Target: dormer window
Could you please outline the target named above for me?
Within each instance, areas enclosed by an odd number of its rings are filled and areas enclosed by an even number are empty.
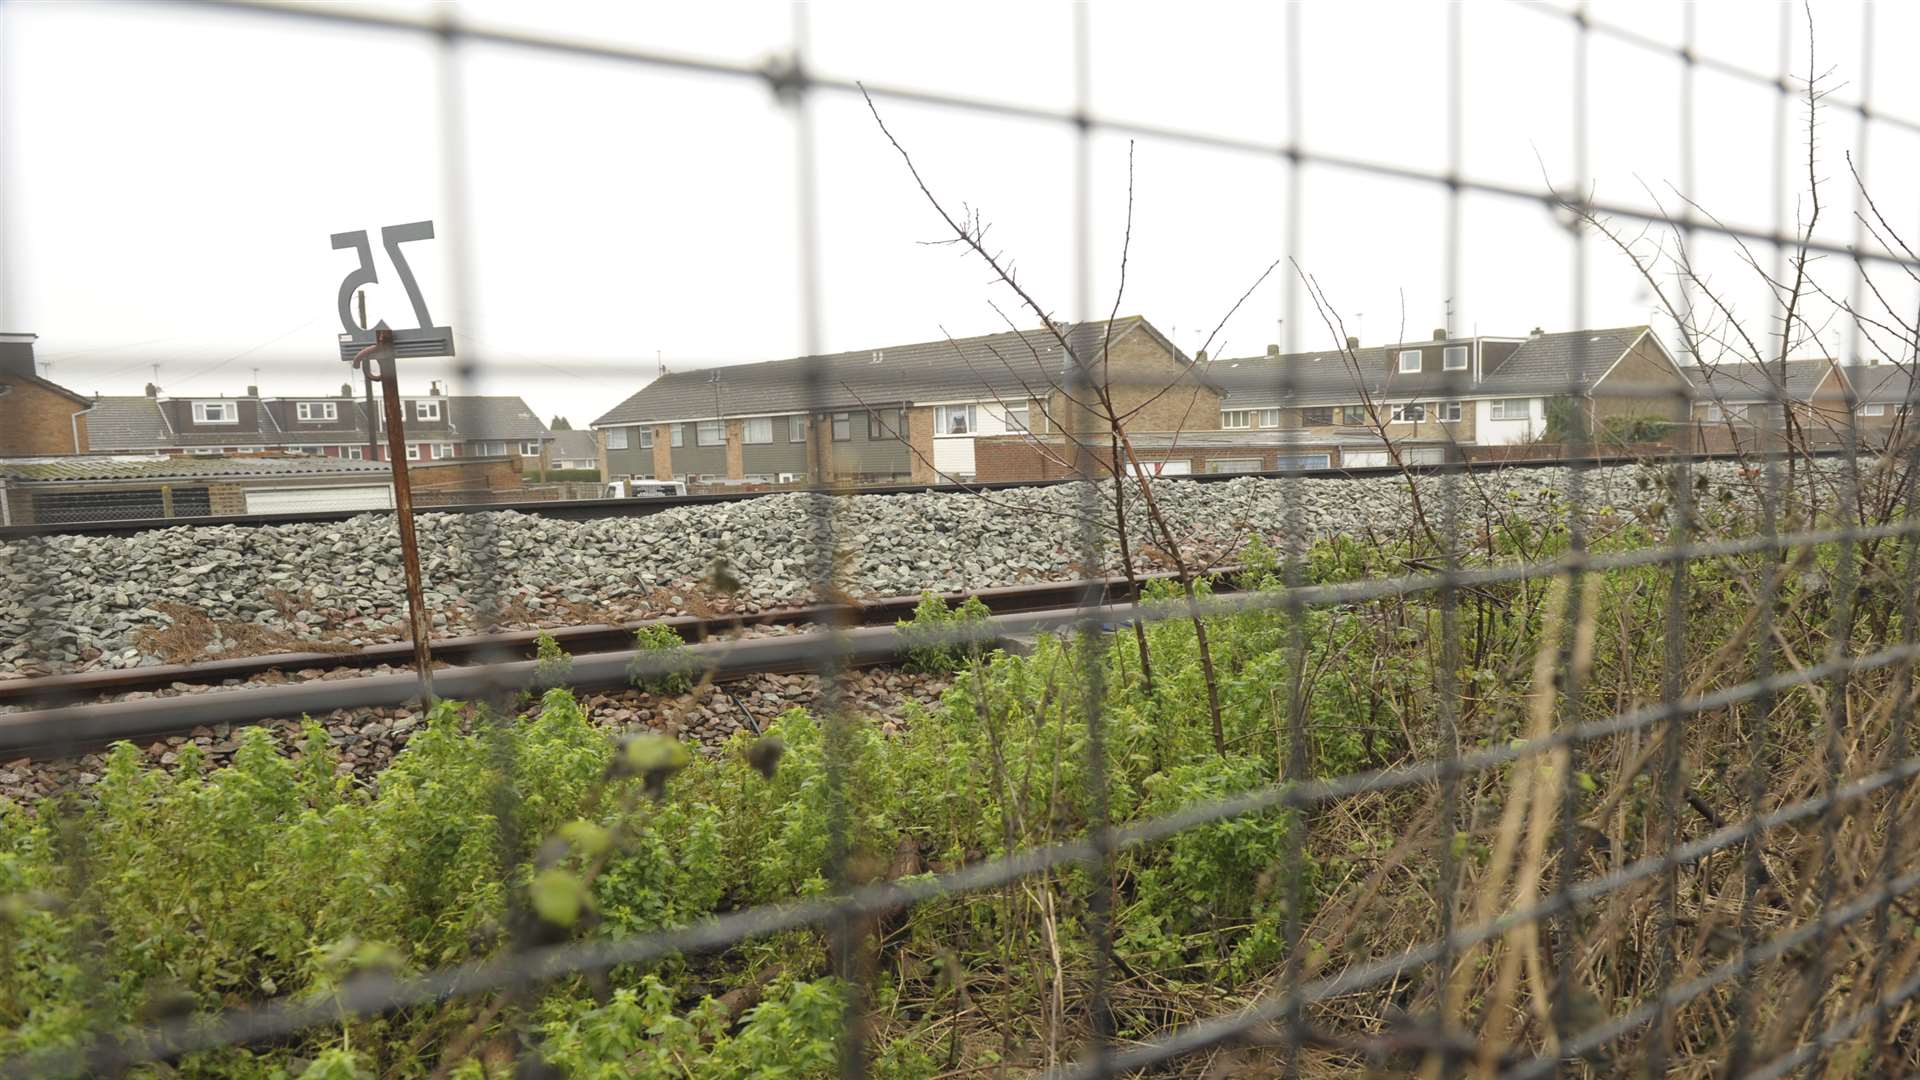
[[[1444,349],[1443,358],[1443,369],[1447,371],[1457,371],[1466,370],[1469,365],[1469,348],[1465,346],[1449,346]]]
[[[322,402],[298,402],[296,408],[297,419],[301,421],[333,421],[337,419],[337,406],[335,402],[329,401]]]
[[[1421,350],[1403,350],[1398,353],[1398,371],[1403,374],[1418,373],[1421,369]]]
[[[415,401],[415,419],[422,421],[437,421],[441,419],[441,407],[439,401]]]
[[[229,401],[193,402],[193,415],[195,423],[221,424],[238,422],[237,403]]]

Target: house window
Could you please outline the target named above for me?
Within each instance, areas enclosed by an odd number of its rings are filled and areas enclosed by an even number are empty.
[[[1329,469],[1330,453],[1307,453],[1305,454],[1281,454],[1276,457],[1275,469],[1280,471],[1310,469]]]
[[[638,428],[639,434],[639,446],[643,449],[651,449],[654,442],[654,434],[652,426],[642,426]]]
[[[1400,373],[1418,373],[1421,369],[1421,351],[1417,350],[1403,350],[1398,353],[1398,369]]]
[[[420,449],[419,444],[406,444],[406,459],[410,461],[416,461],[420,459]]]
[[[1360,425],[1370,423],[1368,412],[1365,406],[1348,405],[1342,407],[1342,423],[1349,425]]]
[[[937,406],[935,410],[935,433],[943,435],[963,435],[972,434],[977,431],[976,407],[972,405],[952,405],[948,406]]]
[[[1272,409],[1264,409],[1259,411],[1259,426],[1263,428],[1278,428],[1280,424],[1280,416],[1281,410],[1274,408]]]
[[[1393,406],[1391,411],[1390,420],[1395,423],[1417,423],[1426,420],[1426,411],[1424,403],[1412,403],[1410,404]]]
[[[1007,405],[1004,410],[1008,429],[1014,431],[1025,432],[1029,430],[1029,405],[1025,403],[1015,405]]]
[[[364,460],[364,448],[360,446],[355,445],[353,446],[348,446],[344,448],[344,457],[349,460]]]
[[[1886,413],[1886,406],[1883,404],[1866,404],[1859,407],[1859,415],[1863,417],[1883,417]]]
[[[623,450],[628,449],[628,431],[624,428],[609,428],[606,433],[606,446],[608,450]]]
[[[1461,420],[1463,411],[1461,402],[1443,402],[1436,406],[1439,420],[1443,422],[1457,422]]]
[[[669,427],[670,447],[680,447],[684,445],[684,424],[674,424]]]
[[[539,456],[541,452],[541,444],[538,440],[537,441],[525,442],[521,444],[520,451],[523,456]]]
[[[805,442],[807,437],[807,417],[803,415],[793,415],[788,417],[789,442],[794,443]]]
[[[223,449],[219,447],[193,447],[188,450],[190,454],[196,456],[217,456],[223,454]]]
[[[773,442],[773,422],[771,418],[755,418],[745,421],[742,439],[744,444],[768,444]]]
[[[330,401],[323,402],[297,402],[296,411],[297,419],[303,421],[333,421],[337,419],[337,403]]]
[[[834,413],[831,419],[831,439],[836,442],[851,441],[850,413]]]
[[[263,446],[244,446],[236,448],[236,453],[263,453],[265,449]]]
[[[697,423],[696,432],[696,445],[703,446],[712,446],[725,445],[725,425],[723,421],[703,421]]]
[[[1443,370],[1450,371],[1466,370],[1469,365],[1469,348],[1465,346],[1447,346],[1443,352]]]
[[[431,457],[436,460],[455,457],[455,448],[453,444],[437,443],[431,445]]]
[[[1707,402],[1703,408],[1703,419],[1708,422],[1718,422],[1724,419],[1723,410],[1718,402]]]
[[[415,419],[422,421],[432,420],[437,421],[441,419],[441,406],[439,401],[415,401]]]
[[[1207,471],[1211,473],[1252,473],[1262,471],[1263,461],[1259,458],[1220,458],[1207,461]]]
[[[192,408],[195,423],[238,423],[237,402],[194,402]]]
[[[1249,427],[1251,422],[1251,412],[1247,410],[1229,410],[1222,413],[1222,428],[1243,429]]]
[[[1334,410],[1330,407],[1322,407],[1302,409],[1302,426],[1331,426],[1334,422]]]
[[[1516,398],[1514,399],[1497,399],[1490,402],[1488,408],[1488,418],[1492,420],[1524,420],[1530,416],[1530,399]]]

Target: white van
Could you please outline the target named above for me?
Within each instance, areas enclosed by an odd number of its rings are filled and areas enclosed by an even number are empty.
[[[684,481],[664,480],[616,480],[608,483],[603,493],[603,498],[654,498],[684,496],[688,493]]]

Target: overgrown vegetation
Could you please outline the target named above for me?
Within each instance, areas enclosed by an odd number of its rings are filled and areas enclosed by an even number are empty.
[[[970,624],[983,624],[991,612],[977,596],[970,596],[958,605],[951,606],[937,594],[927,591],[923,593],[912,618],[898,621],[896,625],[909,643],[906,665],[909,670],[926,673],[950,673],[983,658],[988,650],[985,643],[960,637],[955,631]]]
[[[709,757],[656,737],[616,743],[558,689],[508,726],[472,706],[443,702],[374,786],[335,776],[333,749],[317,725],[291,753],[249,729],[230,767],[211,769],[188,747],[175,771],[148,768],[124,745],[85,804],[0,807],[0,1053],[44,1052],[140,1020],[320,994],[373,972],[403,976],[535,944],[614,938],[834,889],[833,791],[844,792],[847,884],[935,872],[1083,835],[1094,809],[1083,707],[1092,688],[1077,643],[1044,638],[1030,656],[927,654],[962,673],[937,707],[911,710],[896,735],[855,718],[791,713]],[[1091,959],[1087,901],[1097,888],[1109,898],[1119,968],[1109,999],[1120,1038],[1145,1038],[1271,992],[1290,963],[1308,979],[1421,944],[1436,934],[1445,882],[1457,925],[1516,909],[1553,890],[1568,871],[1528,851],[1557,852],[1562,770],[1571,770],[1580,878],[1592,879],[1747,815],[1750,786],[1769,810],[1822,790],[1830,749],[1854,776],[1885,768],[1895,748],[1891,703],[1912,686],[1910,670],[1884,667],[1781,692],[1764,715],[1749,703],[1581,744],[1571,760],[1545,755],[1463,777],[1451,821],[1433,783],[1366,792],[1291,814],[1269,811],[1214,822],[1116,853],[1107,882],[1071,865],[998,890],[929,902],[866,927],[868,1049],[878,1076],[923,1077],[1069,1061],[1084,1033]],[[1107,812],[1119,824],[1298,779],[1352,775],[1523,740],[1660,699],[1667,676],[1682,693],[1704,693],[1749,678],[1759,610],[1771,611],[1780,658],[1869,651],[1902,635],[1910,553],[1890,542],[1688,563],[1678,626],[1683,669],[1666,672],[1670,568],[1658,564],[1587,575],[1578,594],[1545,580],[1463,587],[1450,610],[1427,591],[1288,613],[1284,607],[1207,616],[1222,722],[1216,737],[1193,624],[1182,616],[1150,624],[1151,688],[1131,636],[1097,641],[1106,742]],[[822,932],[794,931],[694,955],[317,1029],[290,1043],[196,1053],[176,1065],[191,1075],[503,1076],[528,1059],[583,1077],[831,1076],[847,998]],[[1736,844],[1681,869],[1670,922],[1654,918],[1657,882],[1616,892],[1529,937],[1520,929],[1456,960],[1315,1008],[1310,1071],[1347,1073],[1373,1058],[1342,1046],[1444,1006],[1456,1029],[1538,1052],[1551,986],[1503,974],[1558,939],[1580,943],[1570,987],[1616,1014],[1651,999],[1663,953],[1681,982],[1733,957],[1747,869]],[[1903,784],[1763,838],[1758,898],[1771,930],[1817,916],[1824,863],[1846,899],[1872,884],[1888,823],[1915,810]],[[1758,964],[1756,1028],[1790,1043],[1805,1020],[1805,954]],[[1315,584],[1389,577],[1421,553],[1336,539],[1311,549],[1300,572]],[[1825,942],[1821,956],[1851,1006],[1881,978],[1905,978],[1913,950],[1880,971],[1865,927]],[[1732,984],[1673,1014],[1691,1075],[1725,1054]],[[1564,533],[1513,526],[1483,535],[1486,560],[1547,559],[1565,548]],[[1620,521],[1593,530],[1602,548],[1636,549],[1664,538],[1661,522]],[[1279,559],[1260,546],[1241,560],[1252,589],[1278,587]],[[1710,491],[1693,492],[1729,533],[1752,528]],[[1904,908],[1883,912],[1890,942],[1920,933]],[[1178,582],[1151,588],[1146,601],[1185,614]],[[929,627],[972,618],[934,599],[924,606]],[[1845,574],[1858,576],[1844,621],[1832,618]],[[1609,1060],[1637,1072],[1635,1035]],[[1671,774],[1659,755],[1669,736],[1682,751]],[[1908,829],[1891,865],[1912,865]],[[1547,678],[1564,654],[1576,679]]]
[[[628,670],[630,681],[637,687],[653,694],[681,694],[692,689],[697,668],[687,652],[684,641],[671,627],[654,622],[636,630],[636,655]]]

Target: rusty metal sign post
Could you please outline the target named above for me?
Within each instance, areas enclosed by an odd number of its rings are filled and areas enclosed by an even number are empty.
[[[355,366],[364,364],[367,377],[381,384],[388,451],[405,576],[409,623],[415,662],[425,705],[433,701],[431,657],[429,644],[430,622],[424,606],[423,579],[413,516],[402,409],[392,331],[382,322],[375,330],[375,343],[360,350],[352,359]],[[382,365],[378,374],[373,371],[376,360]]]
[[[389,460],[406,583],[408,615],[416,668],[425,705],[433,701],[430,635],[431,622],[424,605],[423,578],[413,517],[403,413],[398,381],[397,358],[402,354],[415,358],[455,355],[451,327],[435,326],[415,276],[401,248],[402,243],[435,238],[434,224],[429,220],[384,227],[379,231],[382,245],[399,279],[419,326],[395,331],[383,319],[370,331],[365,328],[365,295],[360,291],[360,325],[356,325],[350,304],[357,290],[378,282],[370,240],[365,229],[331,235],[332,248],[356,251],[360,264],[340,284],[336,300],[342,331],[339,340],[342,358],[364,367],[367,379],[381,383]],[[374,445],[373,433],[369,431],[369,453]],[[376,423],[370,410],[369,425]]]

